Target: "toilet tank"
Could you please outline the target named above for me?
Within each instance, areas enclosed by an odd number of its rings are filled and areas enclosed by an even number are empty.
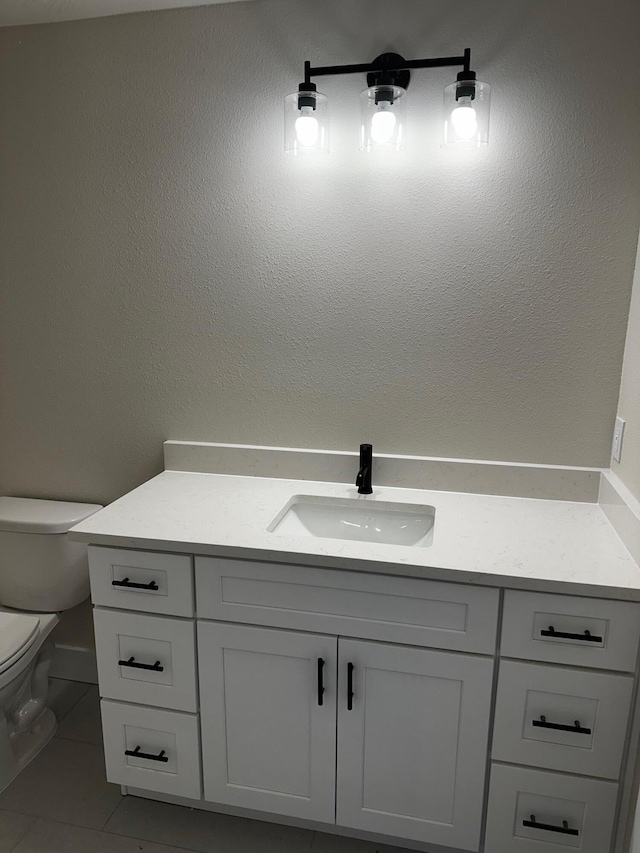
[[[0,604],[21,610],[51,612],[69,609],[82,602],[89,594],[89,577],[87,557],[87,546],[70,540],[67,533],[71,527],[103,507],[98,505],[7,497],[0,497]]]

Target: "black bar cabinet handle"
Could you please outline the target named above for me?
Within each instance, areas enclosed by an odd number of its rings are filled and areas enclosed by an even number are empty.
[[[317,663],[318,703],[319,707],[323,705],[323,698],[325,690],[324,685],[323,676],[323,672],[325,663],[322,658],[318,658]]]
[[[347,710],[351,711],[353,708],[353,697],[354,699],[353,680],[354,665],[352,662],[348,662],[347,667]]]
[[[119,660],[117,665],[158,672],[163,672],[165,668],[161,665],[159,660],[153,664],[147,664],[136,662],[134,656],[132,656],[127,660]]]
[[[602,636],[592,635],[589,630],[586,630],[581,634],[556,631],[552,625],[546,630],[541,630],[541,636],[577,640],[587,642],[603,643],[603,640]]]
[[[113,580],[111,585],[118,587],[141,589],[156,591],[158,591],[159,587],[155,581],[152,581],[147,584],[132,582],[127,577],[121,580]]]
[[[533,720],[531,724],[535,727],[539,727],[549,729],[590,735],[592,732],[591,728],[582,727],[579,721],[576,720],[573,725],[568,725],[549,722],[547,721],[545,716],[541,715],[539,720]]]
[[[532,828],[574,836],[579,836],[579,830],[575,829],[569,828],[567,820],[562,820],[562,826],[558,826],[550,824],[536,822],[535,815],[531,815],[529,820],[523,820],[523,826]]]
[[[157,761],[166,763],[169,759],[165,754],[165,750],[163,750],[157,755],[142,752],[140,746],[136,746],[135,750],[125,750],[125,756],[131,756],[149,760]]]

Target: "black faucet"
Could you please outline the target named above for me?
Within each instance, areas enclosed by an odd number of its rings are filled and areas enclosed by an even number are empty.
[[[372,494],[372,471],[373,449],[371,444],[360,444],[360,467],[357,476],[355,485],[357,486],[359,494]]]

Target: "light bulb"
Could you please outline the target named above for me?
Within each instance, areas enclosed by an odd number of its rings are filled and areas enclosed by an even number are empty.
[[[295,130],[297,139],[301,146],[306,147],[313,147],[318,139],[319,127],[318,121],[313,115],[313,108],[309,106],[304,106],[300,109],[301,115],[295,120]]]
[[[380,101],[378,110],[373,115],[371,121],[371,138],[378,144],[388,143],[391,139],[393,135],[396,123],[396,116],[390,108],[392,103],[385,101]]]
[[[462,140],[471,140],[476,134],[478,130],[478,123],[475,108],[468,106],[459,106],[454,109],[451,114],[451,121],[457,135]]]

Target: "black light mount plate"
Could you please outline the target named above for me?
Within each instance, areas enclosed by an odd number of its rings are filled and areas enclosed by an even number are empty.
[[[385,53],[378,56],[371,64],[373,70],[367,73],[367,85],[370,87],[386,83],[407,89],[409,85],[411,75],[408,69],[397,70],[397,66],[402,66],[406,61],[401,55],[394,53]],[[392,68],[396,65],[396,69]]]

